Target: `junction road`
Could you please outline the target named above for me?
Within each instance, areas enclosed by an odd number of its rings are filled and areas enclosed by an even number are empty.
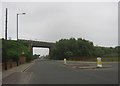
[[[68,63],[73,65],[71,66],[65,65],[61,62],[48,60],[37,60],[29,69],[24,72],[26,72],[31,74],[30,81],[29,79],[29,84],[117,84],[118,82],[118,64],[116,63],[104,63],[103,67],[104,66],[106,67],[100,68],[95,69],[97,68],[90,69],[89,67],[90,67],[89,65],[92,64],[91,66],[92,66],[96,64],[94,63],[86,63],[84,62],[79,65],[86,66],[88,66],[88,68],[85,69],[81,68],[76,68],[73,66],[79,63],[74,62],[70,63],[70,62]],[[85,63],[84,64],[84,65],[81,64]]]

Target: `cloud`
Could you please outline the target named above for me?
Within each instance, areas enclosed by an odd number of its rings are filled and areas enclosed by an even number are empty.
[[[26,15],[22,16],[21,14],[19,17],[19,38],[30,39],[37,39],[41,41],[48,41],[53,42],[57,41],[62,38],[68,38],[72,37],[79,38],[84,38],[94,42],[95,45],[110,46],[114,46],[118,45],[118,6],[117,2],[83,2],[71,2],[73,3],[67,2],[63,2],[58,3],[52,2],[49,3],[49,2],[30,3],[26,2],[20,3],[12,2],[10,3],[3,3],[3,8],[2,13],[4,17],[5,14],[5,10],[6,6],[9,10],[8,27],[8,35],[14,39],[16,39],[16,14],[19,13],[26,12]],[[2,19],[3,23],[4,22],[4,18],[3,16]]]

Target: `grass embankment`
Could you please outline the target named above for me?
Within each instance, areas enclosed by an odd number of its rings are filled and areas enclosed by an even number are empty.
[[[102,61],[107,62],[118,62],[118,57],[104,57],[103,56]]]
[[[118,62],[119,58],[118,60],[119,57],[102,57],[102,62]],[[96,57],[92,58],[85,58],[87,59],[83,58],[79,59],[80,60],[76,59],[78,60],[74,59],[68,59],[68,61],[85,61],[96,62],[97,58],[98,57],[94,58]]]

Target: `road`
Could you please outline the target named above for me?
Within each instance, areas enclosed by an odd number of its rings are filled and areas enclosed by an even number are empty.
[[[118,70],[117,70],[118,68],[117,63],[105,63],[104,66],[106,66],[106,68],[91,69],[87,69],[75,68],[71,66],[67,66],[62,63],[62,62],[46,60],[45,61],[43,60],[39,60],[37,61],[27,70],[26,71],[27,73],[31,73],[30,80],[29,79],[29,84],[117,84],[118,82]],[[73,63],[69,63],[69,64],[73,64],[76,62],[71,62]],[[93,64],[91,63],[86,63],[89,64]],[[108,69],[107,67],[108,66]]]

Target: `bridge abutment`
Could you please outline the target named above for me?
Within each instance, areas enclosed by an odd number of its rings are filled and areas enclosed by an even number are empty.
[[[52,50],[54,47],[55,43],[47,42],[36,41],[30,40],[18,40],[23,42],[26,43],[30,44],[29,45],[30,52],[31,52],[33,56],[33,47],[44,48],[49,48],[49,58],[51,55]]]

